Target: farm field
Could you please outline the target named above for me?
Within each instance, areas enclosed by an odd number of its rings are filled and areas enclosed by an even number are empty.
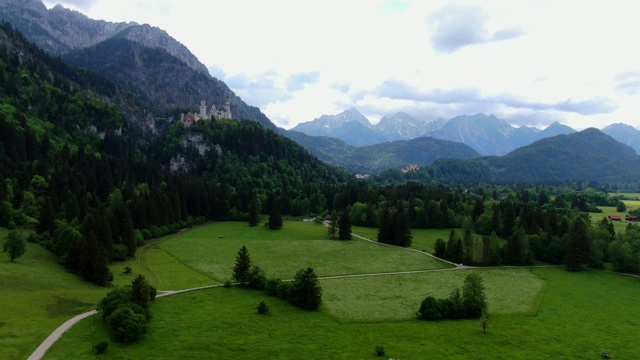
[[[294,307],[277,298],[271,298],[256,290],[235,288],[229,289],[220,288],[182,294],[158,299],[153,305],[154,316],[148,333],[136,345],[124,346],[112,344],[106,353],[93,358],[105,359],[151,358],[162,359],[192,358],[293,359],[375,359],[374,348],[383,345],[388,356],[405,359],[437,358],[462,359],[599,359],[602,351],[607,350],[618,359],[635,358],[640,351],[640,344],[637,340],[637,329],[640,324],[640,309],[635,303],[640,294],[639,279],[600,271],[570,273],[558,268],[534,268],[529,275],[545,282],[544,295],[529,314],[495,314],[490,317],[488,333],[484,335],[478,320],[428,322],[415,320],[361,323],[338,321],[327,312],[327,305],[322,305],[320,312],[307,312]],[[46,359],[91,358],[91,341],[107,336],[100,322],[86,319],[64,336],[47,355]],[[258,315],[254,308],[262,300],[268,303],[271,313],[265,316]],[[493,270],[480,270],[488,279]],[[443,272],[448,276],[457,270]]]

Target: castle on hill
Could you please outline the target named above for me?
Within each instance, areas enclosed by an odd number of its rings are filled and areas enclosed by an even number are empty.
[[[230,102],[229,98],[227,98],[224,106],[220,106],[212,105],[209,111],[207,111],[206,101],[202,100],[200,106],[200,113],[190,113],[180,115],[180,120],[186,128],[192,125],[196,122],[201,120],[222,119],[232,119],[232,115],[230,106]]]

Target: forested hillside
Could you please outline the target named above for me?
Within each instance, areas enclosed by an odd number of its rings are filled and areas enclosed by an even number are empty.
[[[287,131],[286,135],[309,150],[313,154],[332,165],[344,167],[354,172],[365,173],[379,173],[391,168],[398,169],[414,164],[421,166],[431,165],[435,161],[439,159],[472,159],[480,156],[477,152],[465,144],[426,137],[403,141],[398,141],[359,147],[349,145],[342,141],[334,138],[321,136],[310,136],[300,132],[292,131]]]
[[[323,209],[327,201],[320,189],[346,181],[347,174],[323,164],[295,143],[252,121],[201,122],[187,131],[179,122],[163,137],[151,142],[135,119],[135,113],[149,113],[148,105],[96,73],[71,67],[58,59],[50,57],[27,42],[21,34],[3,24],[0,29],[0,226],[12,228],[20,227],[37,231],[29,240],[38,242],[55,253],[61,263],[87,280],[103,285],[109,281],[108,262],[131,256],[144,239],[159,236],[205,220],[246,218],[251,197],[255,193],[263,201],[262,212],[291,194]],[[199,134],[208,141],[201,144],[210,148],[201,155],[184,139],[191,134]],[[171,159],[188,158],[184,164],[171,171]],[[285,194],[275,189],[293,189]],[[282,200],[284,208],[290,202]]]

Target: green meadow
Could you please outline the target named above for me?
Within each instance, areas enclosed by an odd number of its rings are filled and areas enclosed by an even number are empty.
[[[634,358],[640,351],[637,335],[640,327],[640,278],[599,271],[569,273],[560,268],[503,268],[457,269],[414,250],[389,247],[355,238],[351,241],[330,240],[323,225],[286,220],[283,230],[274,231],[232,222],[211,224],[151,242],[139,250],[138,259],[111,265],[115,285],[129,284],[138,273],[144,274],[159,290],[175,290],[222,283],[229,279],[237,251],[244,244],[249,249],[253,263],[263,268],[269,277],[291,278],[299,268],[311,266],[322,279],[323,303],[317,312],[304,311],[258,290],[220,287],[158,298],[152,305],[154,316],[147,334],[135,344],[121,345],[112,340],[106,353],[98,356],[91,353],[92,344],[109,337],[99,316],[85,319],[64,335],[46,355],[45,359],[175,359],[179,358],[202,359],[225,356],[244,359],[375,359],[375,346],[384,346],[387,358],[508,359],[599,359],[601,351],[608,350],[618,359]],[[54,329],[72,316],[94,308],[97,301],[109,290],[85,283],[56,264],[50,253],[31,243],[27,253],[12,264],[5,255],[0,262],[3,290],[0,294],[0,359],[24,359]],[[472,272],[479,272],[484,279],[490,314],[488,333],[484,335],[478,320],[428,322],[415,320],[415,313],[425,296],[446,297]],[[414,248],[432,253],[436,238],[447,238],[450,230],[413,231]],[[355,233],[375,240],[377,229],[354,228]],[[270,315],[257,315],[256,306],[262,300],[268,303]],[[126,266],[132,267],[132,274],[123,273]]]
[[[194,359],[225,358],[262,359],[375,359],[375,346],[384,346],[388,356],[405,359],[600,359],[600,352],[607,350],[618,359],[634,359],[640,351],[637,330],[640,325],[640,312],[636,300],[640,295],[639,279],[616,274],[594,271],[570,273],[558,268],[537,268],[530,270],[507,270],[496,277],[508,277],[511,271],[519,277],[534,278],[533,284],[544,283],[543,288],[524,312],[516,308],[500,314],[493,291],[488,285],[491,311],[488,332],[483,334],[479,320],[425,322],[411,319],[403,321],[354,322],[336,319],[330,311],[330,304],[323,304],[317,313],[300,310],[279,299],[266,296],[260,291],[236,288],[218,288],[188,293],[157,299],[152,308],[154,315],[149,331],[138,343],[124,346],[113,343],[104,355],[95,356],[90,353],[92,343],[107,336],[99,318],[85,320],[68,332],[47,354],[46,359],[94,358],[99,359],[137,359],[144,358],[167,359],[189,358]],[[258,315],[255,308],[262,299],[270,306],[270,315]],[[487,279],[500,270],[478,270]],[[390,298],[397,294],[385,290],[377,297]],[[330,287],[331,280],[322,280],[323,287]],[[443,272],[447,278],[457,270]],[[510,296],[515,296],[520,288],[515,288]],[[369,304],[364,302],[360,307],[367,309]],[[442,284],[435,282],[432,287],[437,288]]]

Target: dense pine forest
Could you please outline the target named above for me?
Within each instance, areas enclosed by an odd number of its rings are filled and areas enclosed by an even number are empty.
[[[275,210],[285,216],[321,218],[336,211],[356,226],[378,227],[380,241],[407,247],[411,242],[410,228],[453,228],[448,239],[438,241],[436,255],[457,263],[480,265],[528,265],[540,262],[565,265],[569,270],[603,266],[605,262],[612,263],[615,271],[640,272],[640,228],[630,224],[624,233],[616,234],[609,220],[593,225],[587,213],[597,211],[597,206],[617,206],[625,199],[607,194],[612,190],[638,186],[632,183],[580,183],[561,180],[543,186],[533,180],[526,185],[523,179],[503,179],[502,185],[485,183],[490,168],[518,163],[514,158],[468,162],[441,160],[421,171],[405,174],[393,169],[365,181],[356,181],[347,171],[324,164],[293,141],[250,119],[201,121],[186,129],[180,122],[169,124],[165,133],[153,135],[142,126],[151,114],[169,115],[177,109],[158,109],[94,72],[75,68],[40,51],[4,23],[0,30],[0,226],[35,230],[29,238],[55,253],[60,263],[89,281],[105,286],[110,281],[109,262],[127,259],[145,239],[162,236],[199,223],[224,220],[256,221],[252,213],[269,214]],[[520,181],[519,185],[506,185],[508,180]]]

